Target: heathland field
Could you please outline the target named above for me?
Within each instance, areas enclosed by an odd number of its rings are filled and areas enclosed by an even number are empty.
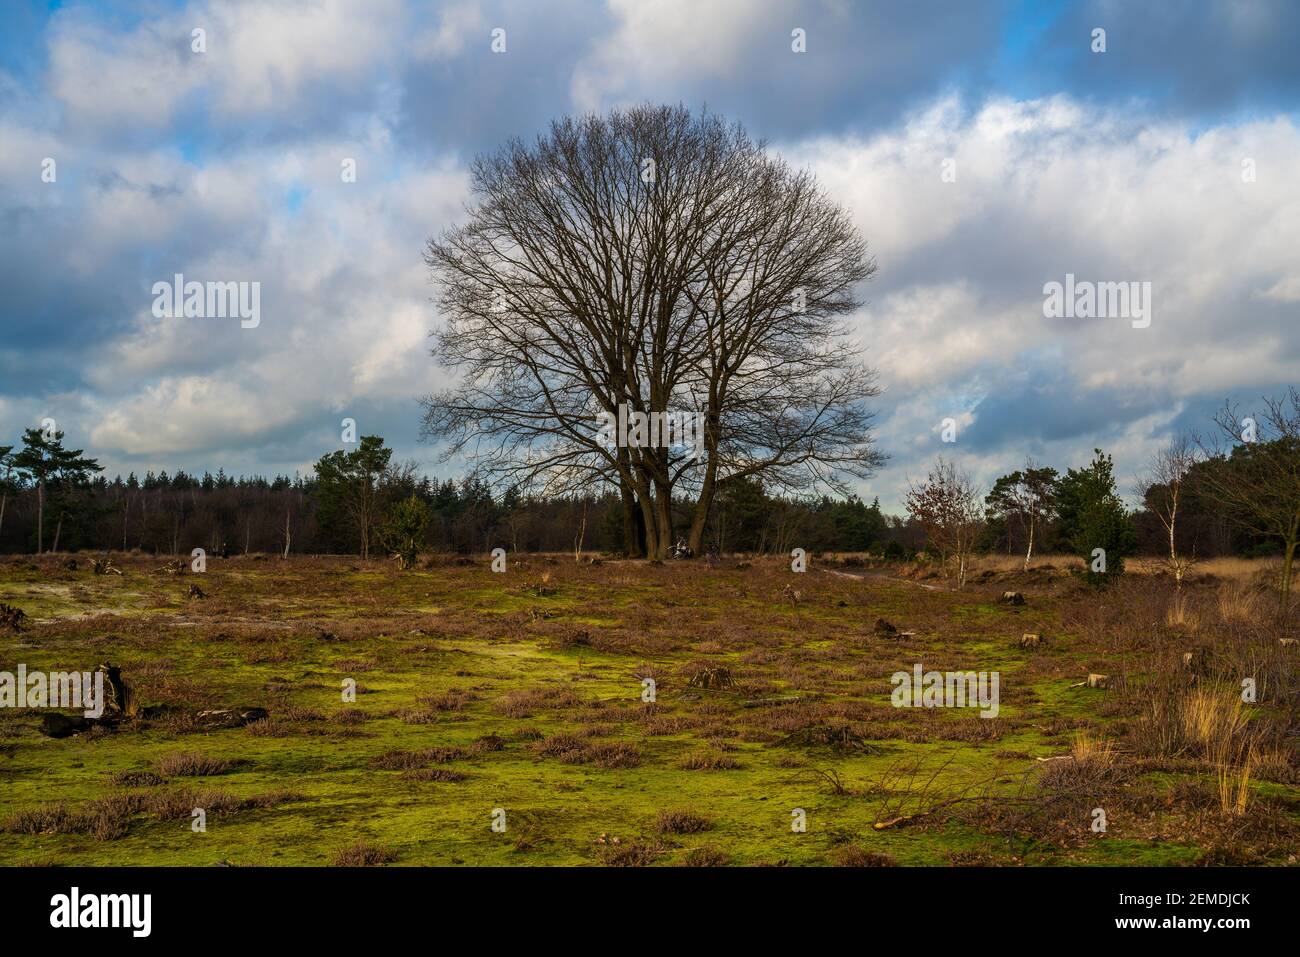
[[[1101,597],[1056,559],[987,565],[959,592],[921,568],[826,557],[796,575],[781,558],[655,564],[533,556],[494,574],[487,558],[433,560],[405,573],[391,563],[257,556],[210,560],[205,574],[166,574],[159,558],[118,559],[121,574],[94,574],[88,556],[15,558],[0,564],[0,600],[26,613],[16,628],[0,626],[0,671],[54,672],[117,665],[132,697],[123,720],[60,739],[43,735],[40,709],[0,707],[0,863],[117,865],[538,864],[1294,864],[1300,849],[1300,766],[1294,733],[1299,652],[1263,565],[1201,566],[1179,594],[1167,578],[1134,569]],[[998,673],[998,716],[982,717],[978,707],[894,707],[892,674],[922,671]],[[1021,592],[1024,604],[1002,602],[1004,591]]]

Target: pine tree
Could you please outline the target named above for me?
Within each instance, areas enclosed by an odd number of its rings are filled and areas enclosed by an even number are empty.
[[[95,459],[82,457],[83,450],[67,450],[62,445],[63,431],[55,431],[49,437],[41,429],[25,429],[23,437],[24,449],[13,457],[13,467],[35,483],[38,493],[37,553],[43,553],[44,519],[47,489],[55,494],[55,502],[60,509],[59,517],[60,523],[67,505],[64,495],[69,488],[84,484],[92,473],[104,471]],[[59,540],[56,531],[55,544]]]

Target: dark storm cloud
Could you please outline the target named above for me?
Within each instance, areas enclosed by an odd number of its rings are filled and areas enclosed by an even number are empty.
[[[965,430],[961,440],[964,448],[980,453],[1022,446],[1027,439],[1043,443],[1083,439],[1102,441],[1116,437],[1134,423],[1153,414],[1170,411],[1170,399],[1163,395],[1082,386],[1056,361],[1048,357],[1019,356],[1007,367],[989,371],[995,375],[997,384],[993,392],[974,406],[976,421]]]
[[[1026,70],[1035,59],[1046,80],[1080,97],[1114,100],[1143,99],[1162,112],[1211,118],[1237,112],[1294,111],[1300,106],[1300,5],[1290,0],[1208,0],[1201,2],[1118,3],[1111,0],[1094,0],[1088,3],[1061,6],[1059,18],[1043,33],[1040,45],[1026,52]],[[1106,29],[1106,53],[1094,55],[1090,48],[1092,29]]]

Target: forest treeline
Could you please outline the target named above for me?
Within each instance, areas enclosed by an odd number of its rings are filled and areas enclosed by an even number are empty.
[[[415,551],[471,553],[502,547],[512,551],[593,551],[614,554],[627,552],[623,504],[616,493],[547,498],[493,490],[478,477],[440,478],[424,475],[411,463],[394,463],[381,437],[364,436],[355,449],[326,454],[309,475],[263,477],[178,471],[107,477],[94,459],[64,447],[62,434],[28,430],[16,446],[0,446],[0,552],[75,551],[131,551],[180,556],[199,546],[211,553],[393,554],[402,535]],[[768,494],[757,480],[723,482],[710,509],[704,541],[706,551],[785,553],[798,546],[810,551],[874,552],[893,559],[935,547],[922,516],[884,514],[877,501],[821,496],[798,498]],[[1050,468],[1027,469],[1003,475],[980,500],[972,550],[1025,554],[1029,534],[1035,535],[1034,553],[1073,552],[1078,520],[1068,502],[1080,480]],[[1283,544],[1230,519],[1214,499],[1190,484],[1179,502],[1178,549],[1201,556],[1278,554]],[[1158,555],[1168,551],[1168,528],[1160,513],[1169,487],[1152,482],[1144,488],[1145,507],[1122,515],[1129,552]],[[674,527],[688,528],[696,502],[674,499]]]

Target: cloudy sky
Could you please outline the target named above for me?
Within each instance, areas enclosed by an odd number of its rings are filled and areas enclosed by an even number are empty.
[[[1126,481],[1171,432],[1201,427],[1228,396],[1249,403],[1300,380],[1300,4],[1292,2],[897,2],[710,0],[401,3],[391,0],[73,3],[5,2],[0,59],[0,443],[48,417],[114,471],[294,472],[339,445],[339,420],[348,416],[442,476],[462,469],[419,442],[418,396],[441,383],[426,338],[438,322],[421,246],[463,214],[469,160],[512,136],[531,137],[560,115],[648,101],[704,106],[740,121],[793,163],[811,168],[855,217],[880,267],[855,326],[884,386],[878,438],[891,463],[861,491],[895,508],[906,483],[940,452],[956,455],[985,484],[1030,456],[1061,467],[1083,463],[1096,445],[1114,453]],[[151,287],[174,276],[261,282],[261,322],[155,318]],[[1069,273],[1088,281],[1152,283],[1152,322],[1144,329],[1125,319],[1045,319],[1043,285]],[[957,442],[940,441],[944,418],[958,422]],[[791,51],[794,29],[806,31],[806,53]],[[496,28],[505,30],[505,53],[491,51]],[[344,161],[355,160],[356,182],[343,182]],[[1093,52],[1095,29],[1105,29],[1105,52]]]

